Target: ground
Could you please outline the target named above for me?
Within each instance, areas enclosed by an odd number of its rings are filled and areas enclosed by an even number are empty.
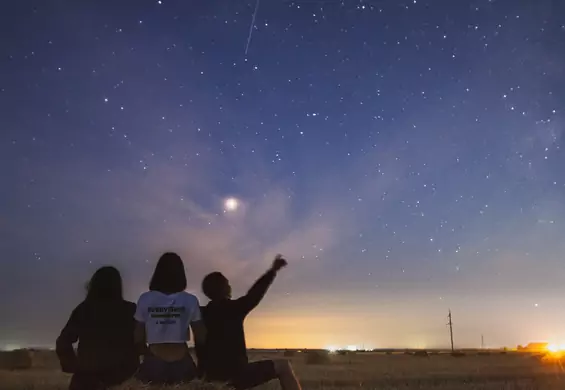
[[[462,357],[453,357],[447,354],[423,357],[400,354],[359,353],[347,356],[332,355],[330,363],[315,365],[306,364],[303,354],[299,353],[289,358],[305,390],[322,388],[326,390],[341,389],[451,389],[455,390],[498,389],[518,389],[522,390],[539,389],[550,390],[565,389],[565,372],[559,362],[551,359],[542,359],[538,356],[514,353],[504,354],[497,353],[486,356],[474,354],[468,354]],[[69,377],[57,370],[53,364],[40,365],[34,364],[38,366],[29,370],[15,371],[0,371],[0,390],[59,390],[66,389]],[[251,353],[252,360],[267,358],[283,358],[282,353]],[[193,384],[181,388],[186,390],[199,389],[211,390],[215,386],[205,386],[201,384]],[[133,382],[124,385],[118,390],[132,390],[143,389],[141,385]],[[272,383],[257,390],[278,389],[277,383]]]

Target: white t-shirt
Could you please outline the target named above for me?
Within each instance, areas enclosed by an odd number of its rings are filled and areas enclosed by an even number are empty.
[[[197,297],[184,291],[169,295],[156,291],[149,291],[142,294],[138,301],[135,316],[136,320],[145,324],[146,336],[146,342],[149,344],[172,343],[182,343],[190,340],[190,335],[188,329],[190,323],[201,320],[200,306]]]

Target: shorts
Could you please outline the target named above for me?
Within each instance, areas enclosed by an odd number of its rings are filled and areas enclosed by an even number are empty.
[[[148,353],[145,357],[136,375],[137,379],[146,384],[171,385],[189,382],[196,378],[197,374],[196,366],[190,354],[187,353],[181,360],[171,362],[162,360],[152,354]]]
[[[278,377],[275,368],[274,360],[263,360],[261,361],[252,362],[247,364],[237,371],[227,382],[228,386],[235,388],[237,390],[245,390],[253,388],[266,383]]]

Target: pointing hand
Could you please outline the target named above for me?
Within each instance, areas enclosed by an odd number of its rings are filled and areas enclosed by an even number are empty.
[[[275,258],[273,262],[272,268],[274,271],[278,271],[283,268],[287,266],[288,263],[287,262],[280,253]]]

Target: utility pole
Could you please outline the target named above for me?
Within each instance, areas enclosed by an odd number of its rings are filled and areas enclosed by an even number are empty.
[[[451,311],[449,308],[448,323],[447,325],[449,325],[450,332],[451,348],[452,352],[454,352],[453,332],[452,325],[452,316]]]
[[[481,333],[481,349],[484,349],[484,337]]]

